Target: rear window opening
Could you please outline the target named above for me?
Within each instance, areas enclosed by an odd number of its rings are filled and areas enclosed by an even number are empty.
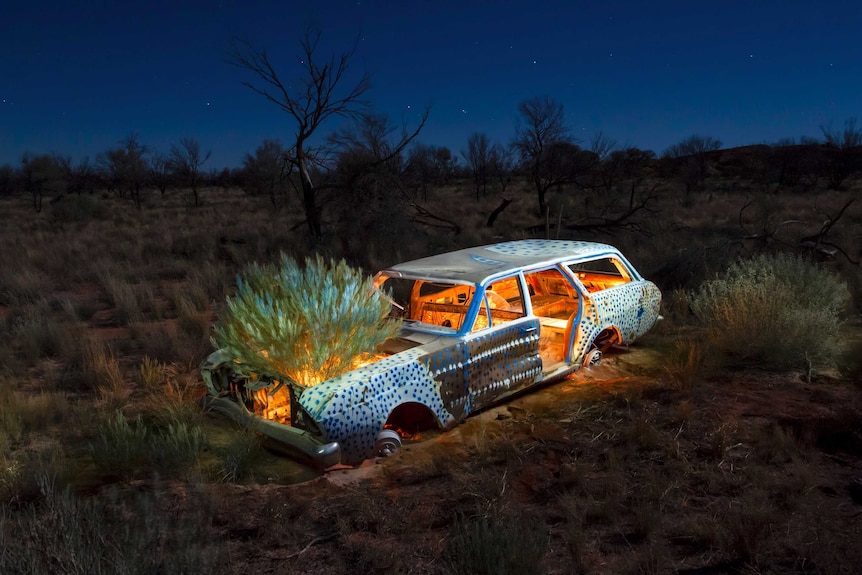
[[[622,285],[632,281],[632,274],[622,262],[616,258],[608,257],[568,265],[569,270],[573,272],[590,294]]]

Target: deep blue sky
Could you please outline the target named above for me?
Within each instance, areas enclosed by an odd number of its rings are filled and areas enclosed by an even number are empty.
[[[267,137],[289,142],[293,127],[287,115],[240,84],[250,76],[226,62],[231,38],[239,37],[268,50],[284,80],[296,77],[299,36],[309,24],[322,30],[321,56],[348,50],[359,37],[353,68],[371,73],[373,85],[366,98],[397,122],[404,114],[414,118],[427,103],[434,107],[420,141],[461,151],[472,132],[482,132],[501,144],[512,139],[519,100],[546,94],[563,103],[571,130],[585,145],[598,130],[622,143],[660,152],[693,132],[720,139],[725,147],[775,141],[784,137],[821,136],[820,125],[842,126],[847,118],[862,116],[862,1],[570,1],[514,0],[505,2],[435,1],[175,1],[126,2],[122,0],[75,2],[7,0],[0,9],[0,163],[18,164],[23,152],[51,152],[91,160],[135,130],[148,147],[165,152],[182,137],[193,137],[214,153],[206,169],[237,165]]]

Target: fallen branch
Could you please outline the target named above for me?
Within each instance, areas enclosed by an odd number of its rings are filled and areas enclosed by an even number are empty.
[[[501,198],[501,202],[499,206],[492,211],[487,220],[486,227],[491,227],[496,219],[513,201],[505,198]]]
[[[303,549],[298,552],[288,556],[285,559],[287,560],[299,557],[307,551],[313,546],[327,541],[335,538],[336,534],[335,533],[324,536],[320,536],[316,537],[309,542]]]

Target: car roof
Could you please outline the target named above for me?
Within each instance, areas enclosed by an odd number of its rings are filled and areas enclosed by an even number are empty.
[[[402,263],[386,268],[383,273],[421,278],[425,277],[442,280],[466,281],[480,284],[487,278],[508,272],[514,272],[520,269],[546,263],[550,265],[562,260],[575,260],[606,255],[619,255],[618,250],[609,244],[581,241],[528,239],[467,248]]]

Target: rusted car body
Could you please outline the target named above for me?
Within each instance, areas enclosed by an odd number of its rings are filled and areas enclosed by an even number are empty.
[[[252,381],[237,374],[223,352],[215,352],[203,364],[202,373],[208,388],[207,405],[275,440],[279,444],[325,468],[338,463],[355,464],[378,454],[387,454],[401,447],[400,432],[430,425],[450,428],[471,414],[542,382],[557,380],[584,366],[599,362],[602,351],[615,344],[629,344],[649,330],[659,318],[660,290],[642,277],[617,249],[606,244],[558,240],[524,240],[464,249],[400,264],[377,273],[373,283],[392,300],[392,315],[403,320],[400,336],[386,341],[372,362],[310,388],[293,387],[276,378],[262,377]]]

